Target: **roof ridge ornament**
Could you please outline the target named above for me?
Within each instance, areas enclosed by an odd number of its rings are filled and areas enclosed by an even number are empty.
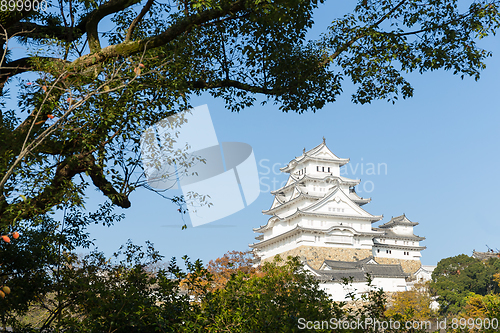
[[[326,142],[326,140],[324,136],[323,136],[322,140],[323,138],[323,144],[327,143]]]

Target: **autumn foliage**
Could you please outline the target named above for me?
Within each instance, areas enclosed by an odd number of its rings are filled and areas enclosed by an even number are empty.
[[[434,311],[430,307],[432,300],[429,293],[428,283],[416,282],[411,290],[394,293],[392,306],[385,312],[386,316],[391,317],[399,317],[399,319],[403,321],[420,320],[427,320],[435,315]]]
[[[471,292],[469,296],[466,299],[466,304],[461,316],[466,319],[473,318],[487,318],[491,319],[495,318],[500,319],[500,294],[496,293],[490,293],[486,295],[482,295],[476,294]],[[500,273],[493,274],[494,281],[500,285]]]
[[[211,290],[215,290],[223,288],[229,280],[233,274],[240,272],[251,276],[256,275],[262,276],[264,274],[259,269],[253,266],[252,253],[249,251],[244,252],[240,251],[230,251],[219,258],[210,261],[207,266],[207,270],[212,274]]]
[[[240,272],[249,276],[262,276],[264,273],[260,271],[258,267],[253,267],[252,255],[250,251],[245,251],[247,252],[233,250],[228,252],[221,257],[210,261],[207,265],[206,269],[208,274],[205,276],[198,276],[196,281],[190,281],[191,276],[189,274],[181,283],[181,288],[187,288],[187,284],[191,286],[191,292],[198,295],[208,292],[212,292],[224,288],[233,275],[237,274]],[[193,289],[193,285],[198,286]]]

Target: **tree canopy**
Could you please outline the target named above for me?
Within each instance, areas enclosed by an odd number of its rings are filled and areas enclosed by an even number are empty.
[[[307,40],[306,34],[313,24],[313,11],[325,1],[289,0],[187,0],[166,2],[129,0],[92,1],[86,0],[63,0],[49,3],[48,10],[7,10],[0,13],[1,50],[0,91],[1,96],[0,133],[0,225],[5,227],[15,222],[45,213],[64,204],[83,205],[83,192],[92,184],[115,205],[125,208],[131,207],[129,194],[139,186],[147,186],[140,164],[140,135],[146,128],[177,111],[188,108],[190,96],[207,92],[226,101],[227,107],[235,112],[254,104],[259,94],[286,112],[314,111],[335,100],[342,92],[342,81],[351,80],[357,88],[351,99],[356,103],[368,103],[378,98],[394,102],[399,97],[412,97],[413,90],[404,73],[445,69],[459,75],[478,78],[489,52],[478,47],[477,40],[493,33],[499,24],[498,1],[475,1],[461,11],[456,0],[440,0],[424,1],[408,0],[359,1],[347,15],[332,18],[330,26],[318,40]],[[20,44],[26,46],[26,52],[19,54],[11,46]],[[19,94],[14,97],[8,90],[18,84]],[[172,160],[183,156],[181,152],[171,151]]]
[[[492,293],[496,293],[500,292],[500,288],[498,284],[495,280],[495,274],[500,272],[500,259],[491,257],[488,261],[484,261],[462,254],[458,256],[442,259],[438,264],[432,275],[432,281],[430,287],[438,297],[437,300],[440,306],[440,313],[458,314],[465,306],[466,302],[466,298],[471,292],[482,296]]]

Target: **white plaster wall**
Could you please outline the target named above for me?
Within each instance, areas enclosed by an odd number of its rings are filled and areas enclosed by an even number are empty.
[[[400,235],[413,235],[413,227],[411,226],[406,226],[398,225],[396,226],[391,228],[394,232]]]
[[[346,297],[349,292],[354,292],[357,298],[364,293],[368,292],[370,288],[368,286],[366,282],[354,282],[350,285],[346,286],[344,284],[337,282],[321,282],[320,287],[328,293],[333,301],[345,301]],[[386,292],[391,292],[406,291],[406,282],[404,278],[374,278],[371,284],[375,287],[382,288]]]
[[[375,245],[377,246],[373,246],[372,250],[373,256],[377,257],[386,258],[404,259],[409,260],[415,259],[415,257],[419,257],[420,255],[419,251],[414,251],[403,249],[392,249],[383,247],[383,245]],[[404,252],[409,252],[409,255],[404,255]],[[390,250],[391,252],[390,254],[386,252],[386,250]],[[380,249],[380,252],[376,251]]]

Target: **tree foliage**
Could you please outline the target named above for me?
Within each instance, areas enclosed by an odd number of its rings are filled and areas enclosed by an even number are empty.
[[[249,276],[256,275],[262,275],[261,270],[253,265],[253,257],[250,251],[243,252],[241,251],[230,251],[219,258],[210,261],[207,265],[207,270],[212,276],[210,283],[210,290],[216,290],[224,287],[231,278],[232,276],[241,272]]]
[[[500,259],[496,258],[491,258],[484,262],[478,259],[463,254],[457,256],[443,259],[439,262],[432,274],[431,290],[438,296],[437,300],[440,306],[440,312],[443,314],[458,314],[465,306],[466,298],[471,292],[482,296],[492,293],[500,293],[500,288],[493,275],[500,272]]]
[[[139,162],[139,137],[146,128],[177,111],[189,107],[189,97],[206,92],[225,100],[229,109],[238,110],[253,105],[259,93],[267,101],[278,103],[283,111],[301,112],[319,109],[340,96],[343,80],[351,80],[357,88],[351,99],[357,103],[368,103],[375,99],[395,100],[412,96],[414,90],[404,76],[406,72],[443,69],[478,78],[488,52],[477,47],[477,39],[493,33],[498,26],[498,1],[481,0],[460,11],[456,0],[417,1],[409,0],[358,1],[351,13],[332,18],[332,24],[318,40],[307,40],[306,34],[313,24],[312,13],[324,1],[290,0],[187,0],[168,2],[129,0],[91,1],[86,0],[63,0],[51,3],[50,11],[2,11],[0,16],[1,48],[0,91],[2,98],[0,120],[0,226],[45,213],[67,201],[81,206],[84,192],[91,183],[114,204],[126,208],[130,206],[129,194],[138,187],[147,186]],[[20,55],[10,50],[17,44],[25,45],[28,51]],[[179,161],[180,151],[168,151],[170,160]],[[17,82],[20,94],[13,96],[7,91]]]
[[[404,322],[413,320],[420,321],[428,320],[435,315],[431,308],[431,304],[432,300],[429,291],[428,282],[416,282],[413,286],[411,290],[394,293],[392,304],[387,310],[385,314],[390,317],[398,318],[400,321]]]
[[[10,243],[0,243],[1,262],[0,269],[0,284],[8,285],[12,290],[11,294],[0,302],[0,311],[4,325],[16,316],[22,316],[30,310],[30,306],[33,302],[45,299],[50,303],[55,300],[46,296],[51,295],[62,289],[61,275],[63,270],[69,267],[76,257],[74,251],[78,248],[83,249],[88,248],[92,245],[92,241],[85,229],[91,223],[102,223],[107,225],[120,220],[122,216],[114,215],[110,204],[104,204],[97,212],[84,214],[81,210],[71,208],[66,211],[61,221],[47,215],[39,216],[29,220],[25,220],[17,224],[16,228],[20,234],[20,238]],[[45,308],[53,306],[46,304]]]
[[[497,325],[500,320],[500,293],[490,293],[485,295],[481,295],[470,292],[465,299],[465,305],[460,314],[461,319],[463,318],[469,324],[473,321],[475,325],[471,331],[484,332],[490,333],[499,331]],[[496,273],[494,276],[494,281],[500,285],[500,273]],[[469,329],[472,325],[468,325]]]
[[[302,271],[302,266],[296,257],[287,261],[282,263],[279,259],[272,263],[265,263],[261,268],[263,275],[252,275],[241,270],[231,276],[224,287],[208,292],[201,301],[201,308],[205,318],[196,329],[205,332],[291,332],[298,331],[298,318],[310,318],[316,320],[328,320],[336,314],[340,316],[340,308],[332,303],[325,292],[319,289],[319,284],[313,277]]]

